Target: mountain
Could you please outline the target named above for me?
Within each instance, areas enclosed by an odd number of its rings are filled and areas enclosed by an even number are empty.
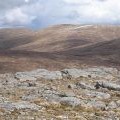
[[[119,67],[120,65],[120,60],[119,62],[120,56],[120,26],[108,25],[78,25],[64,24],[62,25],[58,25],[46,28],[41,30],[37,30],[37,31],[24,28],[10,28],[0,29],[0,68],[1,72],[11,71],[15,72],[16,71],[22,71],[29,70],[37,68],[58,69],[73,67],[79,67],[83,65],[97,65],[104,66],[102,65],[109,66],[115,66]]]

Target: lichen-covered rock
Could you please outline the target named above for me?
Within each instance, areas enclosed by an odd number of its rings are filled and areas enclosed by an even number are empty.
[[[12,87],[16,85],[17,81],[14,77],[14,74],[8,73],[4,74],[0,74],[0,81],[1,87],[4,86]]]
[[[0,103],[0,108],[4,109],[8,111],[13,111],[15,109],[15,105],[13,103],[9,102],[3,102],[5,103]]]
[[[69,105],[67,106],[73,106],[74,107],[82,105],[83,103],[81,100],[75,97],[64,97],[60,99],[60,103],[63,105],[67,105],[65,106]]]
[[[37,104],[27,102],[25,101],[21,101],[23,102],[18,102],[14,103],[10,102],[0,103],[0,108],[2,108],[8,111],[12,111],[16,109],[18,110],[25,109],[35,110],[39,110],[40,108],[40,106],[35,105]]]
[[[63,94],[61,94],[58,92],[54,90],[44,90],[42,94],[43,97],[47,100],[52,102],[53,101],[59,101],[59,100],[62,95]]]
[[[109,103],[107,107],[109,108],[107,109],[116,109],[117,107],[117,106],[116,102],[113,101]]]
[[[33,81],[25,81],[27,82],[23,81],[25,82],[19,82],[15,85],[18,87],[27,87],[25,88],[30,87],[36,87],[36,83]]]
[[[71,97],[75,97],[76,96],[74,92],[70,91],[67,91],[63,93],[63,96]]]
[[[4,97],[3,98],[0,94],[0,103],[2,103],[8,101],[8,99]]]
[[[110,94],[101,92],[91,91],[86,90],[85,92],[84,90],[84,95],[85,95],[91,98],[100,99],[104,100],[105,99],[109,99],[111,97]]]
[[[93,90],[95,89],[95,87],[90,85],[86,85],[88,84],[82,82],[78,82],[77,84],[76,82],[76,87],[84,89]]]
[[[41,78],[49,80],[50,79],[54,80],[55,79],[61,79],[66,78],[70,79],[72,78],[87,77],[97,78],[98,77],[102,78],[103,77],[108,79],[112,79],[113,78],[112,71],[112,69],[114,73],[117,74],[118,70],[116,69],[110,68],[98,67],[100,68],[96,67],[91,68],[77,69],[76,68],[72,69],[65,69],[61,71],[49,71],[45,69],[39,69],[27,72],[18,72],[15,74],[15,78],[16,78],[22,81],[29,80],[35,80]]]
[[[98,119],[103,120],[108,119],[113,120],[117,120],[120,116],[120,94],[118,90],[119,83],[120,73],[117,69],[112,68],[100,67],[88,67],[90,68],[84,67],[86,68],[74,69],[76,68],[70,69],[65,69],[62,71],[50,71],[43,69],[39,69],[31,71],[22,72],[18,72],[14,74],[10,73],[4,74],[0,74],[0,120],[19,119],[19,120],[40,119],[68,119],[72,120],[75,119],[85,119],[83,118],[94,120]],[[104,79],[104,88],[101,83]],[[115,89],[117,85],[117,91]],[[109,83],[109,88],[107,87]],[[98,81],[98,84],[95,82]]]
[[[15,75],[16,78],[22,80],[22,81],[27,80],[34,80],[42,78],[45,79],[49,80],[62,79],[62,75],[60,71],[50,71],[43,69],[36,69],[38,70],[34,70],[29,72],[17,72]]]
[[[14,105],[16,109],[20,110],[21,109],[26,109],[37,110],[41,109],[39,108],[41,107],[33,103],[25,102],[27,101],[23,101],[21,102],[13,103],[13,105]]]
[[[111,68],[99,67],[100,68],[96,67],[92,67],[92,68],[77,69],[76,68],[72,69],[66,69],[62,70],[62,73],[64,77],[69,78],[73,78],[86,77],[97,78],[98,77],[102,78],[111,79],[113,78],[113,74],[112,76],[113,72],[115,76],[118,72],[119,71],[115,68]]]
[[[93,101],[95,100],[88,102],[87,105],[88,106],[91,108],[104,110],[106,108],[106,104],[104,102],[100,101]]]
[[[119,100],[117,101],[116,102],[117,106],[120,107],[120,100]]]
[[[97,86],[99,89],[99,87],[106,88],[110,90],[120,91],[120,85],[119,85],[105,81],[101,81],[103,82],[97,82],[95,86]]]
[[[30,80],[35,81],[38,79],[34,77],[21,72],[19,72],[15,74],[15,78],[22,82],[27,81],[25,80]]]
[[[63,73],[64,77],[71,78],[69,77],[74,78],[84,77],[88,77],[88,75],[90,74],[85,71],[81,69],[77,69],[73,68],[75,69],[66,69],[62,70],[62,74],[63,72],[64,74]]]

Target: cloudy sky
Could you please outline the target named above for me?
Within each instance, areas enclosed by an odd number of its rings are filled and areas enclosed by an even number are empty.
[[[120,24],[120,0],[0,0],[0,27],[11,27],[22,26],[34,28],[41,28],[46,27],[51,25],[60,24]]]

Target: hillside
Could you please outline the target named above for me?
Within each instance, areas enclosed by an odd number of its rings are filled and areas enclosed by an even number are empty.
[[[60,26],[57,26],[47,29],[43,32],[46,33],[43,38],[44,38],[44,40],[42,44],[43,45],[41,49],[39,47],[35,46],[35,48],[32,49],[35,51],[48,51],[48,50],[53,52],[56,51],[67,50],[73,48],[85,46],[100,42],[113,40],[116,39],[120,38],[120,33],[119,35],[120,29],[120,27],[112,26],[96,26],[88,25],[84,26],[74,25],[64,25]],[[40,41],[40,38],[36,43],[37,45]],[[40,30],[39,35],[41,36],[40,32],[41,33],[42,33]],[[46,47],[47,45],[47,49],[45,49]],[[30,49],[32,47],[31,45]],[[35,43],[33,44],[35,45]]]
[[[1,72],[10,71],[16,71],[33,70],[31,69],[42,67],[40,68],[55,69],[59,69],[68,67],[79,67],[85,64],[90,65],[97,65],[104,66],[102,65],[111,66],[115,66],[119,67],[120,65],[119,58],[120,60],[120,26],[104,25],[83,25],[85,26],[77,25],[71,25],[67,24],[69,25],[58,25],[54,26],[41,30],[39,30],[35,31],[23,28],[9,29],[0,29],[0,66]]]

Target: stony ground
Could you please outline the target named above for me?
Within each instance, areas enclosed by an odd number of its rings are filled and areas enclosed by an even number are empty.
[[[84,67],[86,68],[74,69],[66,69],[59,71],[49,71],[44,69],[40,69],[26,72],[8,73],[4,74],[0,74],[0,120],[119,120],[120,118],[120,72],[116,68],[96,67],[90,68]]]

